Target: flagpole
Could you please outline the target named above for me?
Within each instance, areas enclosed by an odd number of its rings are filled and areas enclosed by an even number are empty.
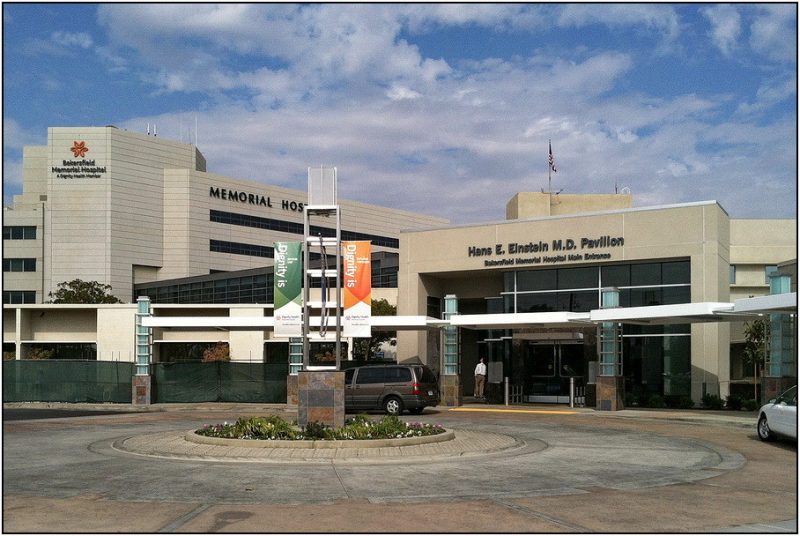
[[[548,183],[549,203],[549,207],[552,207],[552,189],[551,182],[552,168],[551,157],[552,153],[551,146],[551,139],[548,140],[549,146],[548,169]],[[548,213],[551,209],[549,208]]]

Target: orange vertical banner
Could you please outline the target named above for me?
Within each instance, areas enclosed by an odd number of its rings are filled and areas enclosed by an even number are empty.
[[[341,334],[345,337],[371,337],[371,245],[369,241],[342,241],[343,273],[344,271],[343,284],[344,316]]]

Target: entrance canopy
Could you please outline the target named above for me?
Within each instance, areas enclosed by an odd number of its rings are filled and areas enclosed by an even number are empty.
[[[379,331],[415,330],[436,329],[449,326],[480,330],[487,329],[516,329],[542,327],[549,328],[571,328],[594,325],[604,322],[613,322],[627,324],[659,325],[710,322],[722,322],[754,320],[769,314],[797,314],[797,292],[736,300],[734,303],[720,302],[704,302],[653,306],[598,309],[583,313],[571,312],[556,312],[452,315],[449,320],[445,320],[422,316],[372,316],[371,321],[372,330]],[[241,329],[262,328],[267,330],[274,328],[274,319],[270,316],[236,317],[209,316],[205,317],[150,316],[143,318],[143,326],[178,329],[206,328]],[[319,325],[319,317],[312,317],[311,325]]]

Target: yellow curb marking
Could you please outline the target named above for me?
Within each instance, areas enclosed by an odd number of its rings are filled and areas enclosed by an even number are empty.
[[[579,413],[572,411],[546,410],[530,410],[508,409],[491,409],[487,408],[483,409],[479,408],[453,408],[448,410],[451,411],[478,412],[516,413],[552,414],[571,415]]]

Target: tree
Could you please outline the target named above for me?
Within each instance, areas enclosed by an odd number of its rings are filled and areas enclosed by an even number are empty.
[[[122,303],[122,301],[110,293],[112,288],[110,285],[100,283],[96,281],[84,281],[80,279],[75,279],[68,282],[62,282],[57,285],[57,290],[48,294],[50,298],[48,303],[61,304],[99,304]]]
[[[361,355],[366,360],[378,350],[383,343],[393,341],[396,336],[396,332],[385,331],[375,333],[369,338],[354,339],[354,343],[353,354],[356,359]],[[397,308],[389,303],[386,299],[381,299],[377,300],[373,300],[371,304],[371,312],[372,316],[395,316],[397,313]]]
[[[742,355],[742,360],[745,367],[752,367],[754,374],[754,398],[758,399],[757,389],[758,383],[758,371],[763,369],[765,364],[767,349],[767,342],[770,336],[770,320],[762,319],[751,322],[747,322],[744,327],[745,345]]]

